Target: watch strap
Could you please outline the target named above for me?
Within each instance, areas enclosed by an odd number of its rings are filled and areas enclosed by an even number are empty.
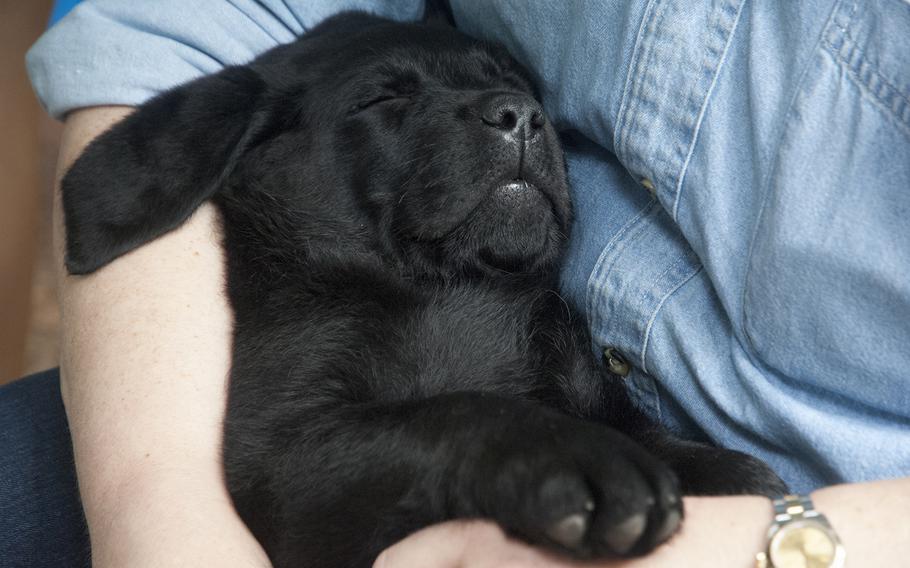
[[[774,507],[775,517],[774,519],[776,523],[785,523],[798,518],[813,518],[821,516],[814,508],[811,498],[807,495],[790,494],[773,500],[772,502]]]
[[[839,560],[835,565],[843,566],[843,548],[826,517],[815,509],[811,498],[807,495],[789,494],[772,500],[774,511],[774,521],[769,529],[768,542],[769,547],[776,531],[795,521],[806,520],[812,520],[820,525],[826,527],[828,533],[833,539],[838,551],[837,556]],[[774,568],[768,549],[758,553],[755,558],[755,568]]]

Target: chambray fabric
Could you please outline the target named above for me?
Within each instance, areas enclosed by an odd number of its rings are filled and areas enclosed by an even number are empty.
[[[680,434],[748,452],[768,461],[798,491],[833,483],[910,475],[910,147],[910,5],[900,0],[804,0],[799,2],[656,0],[637,2],[548,2],[451,0],[457,25],[471,35],[503,42],[536,75],[546,109],[564,135],[578,217],[562,281],[565,296],[588,315],[596,351],[616,347],[633,367],[626,381],[636,401],[655,418]],[[28,55],[28,69],[39,97],[55,117],[73,108],[101,104],[138,104],[161,90],[252,57],[305,31],[332,12],[356,6],[404,20],[420,17],[421,2],[270,0],[121,2],[114,0],[87,0],[46,34]]]
[[[90,566],[90,556],[88,534],[76,483],[70,437],[61,399],[58,370],[50,370],[15,382],[0,388],[0,500],[0,568],[27,568],[56,567],[77,568]]]

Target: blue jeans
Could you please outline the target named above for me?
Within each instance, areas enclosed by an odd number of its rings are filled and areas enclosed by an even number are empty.
[[[61,398],[58,370],[54,369],[19,380],[0,389],[0,568],[24,567],[57,567],[76,568],[90,565],[90,544],[76,480],[70,434]]]

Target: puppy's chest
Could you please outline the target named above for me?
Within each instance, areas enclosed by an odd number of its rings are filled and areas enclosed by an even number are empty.
[[[236,376],[237,380],[261,383],[256,377],[285,377],[283,383],[296,385],[310,396],[330,388],[352,399],[396,401],[423,398],[453,391],[484,391],[513,396],[539,396],[552,385],[555,367],[564,366],[558,348],[573,340],[553,314],[566,312],[552,309],[551,294],[535,290],[514,290],[474,284],[437,287],[417,285],[383,271],[347,266],[310,272],[309,277],[319,282],[283,286],[260,298],[256,305],[237,305],[237,334],[235,346],[235,368],[255,370]]]
[[[462,390],[487,391],[513,395],[528,394],[541,388],[542,370],[546,362],[546,339],[535,334],[536,306],[532,299],[485,290],[466,288],[430,294],[411,304],[403,305],[403,312],[388,322],[385,351],[374,354],[384,362],[370,378],[378,398],[424,396]]]

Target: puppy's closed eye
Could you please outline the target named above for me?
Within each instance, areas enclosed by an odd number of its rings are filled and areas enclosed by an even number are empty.
[[[412,97],[408,95],[396,93],[385,93],[383,94],[378,94],[354,105],[351,110],[351,114],[357,114],[377,105],[395,102],[404,102],[409,101]]]
[[[412,72],[387,65],[382,71],[382,79],[376,81],[376,86],[365,88],[358,98],[359,102],[352,107],[351,112],[355,114],[374,106],[386,103],[403,102],[411,100],[419,91],[420,79]]]

